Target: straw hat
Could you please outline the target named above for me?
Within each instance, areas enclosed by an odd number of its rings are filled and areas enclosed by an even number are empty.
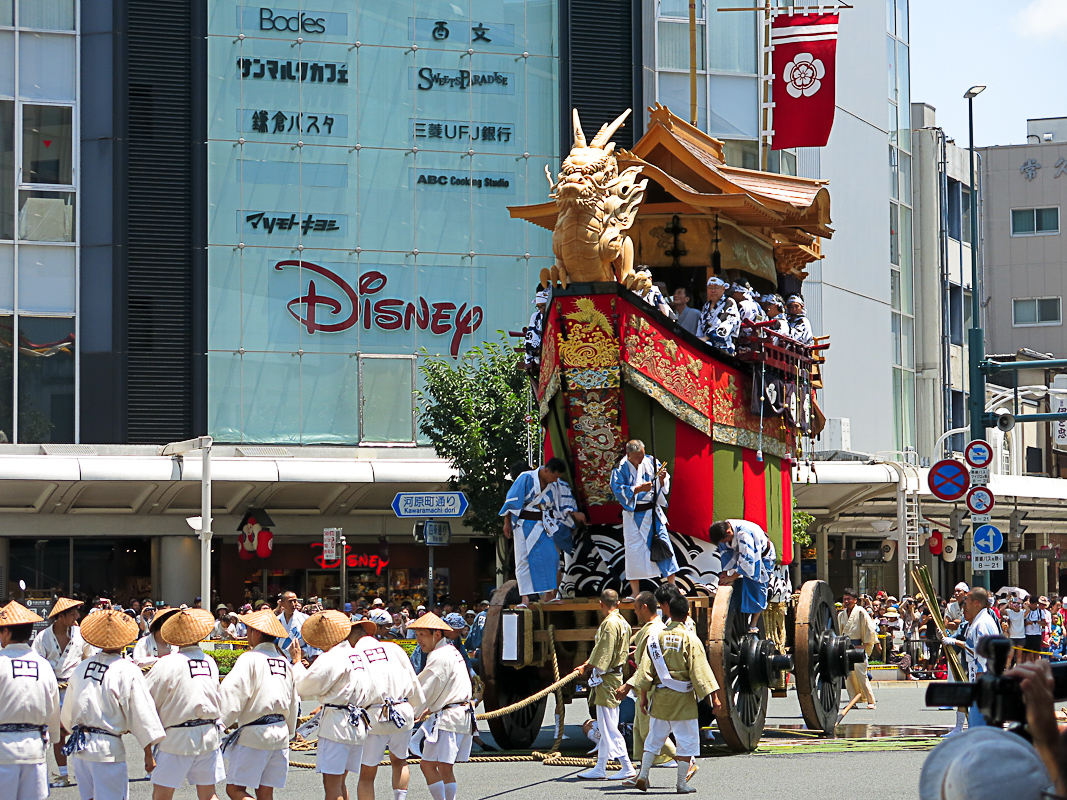
[[[348,637],[352,627],[352,623],[347,615],[335,610],[325,610],[316,613],[309,617],[303,624],[301,631],[302,638],[310,646],[324,650],[334,646]]]
[[[198,643],[208,636],[214,626],[214,619],[210,613],[202,609],[170,609],[168,616],[160,631],[165,641],[170,644],[180,647],[190,646]]]
[[[265,608],[247,615],[242,615],[238,618],[248,627],[270,636],[284,638],[290,636],[288,632],[269,608]]]
[[[353,626],[361,626],[367,634],[374,636],[377,631],[377,624],[371,619],[366,617],[353,623]]]
[[[83,601],[59,597],[48,615],[48,619],[52,619],[61,614],[73,608],[83,605]]]
[[[433,612],[428,612],[416,620],[408,624],[408,629],[437,630],[448,633],[453,631],[452,626],[445,622]]]
[[[81,634],[87,643],[105,650],[114,650],[119,649],[136,640],[138,632],[138,627],[136,622],[122,611],[112,609],[93,612],[81,623]]]
[[[176,607],[164,607],[156,610],[149,625],[149,629],[151,633],[159,632],[163,624],[173,615],[184,609]]]
[[[43,621],[41,617],[26,607],[15,601],[11,601],[0,609],[0,626],[11,626],[16,625],[31,624]]]

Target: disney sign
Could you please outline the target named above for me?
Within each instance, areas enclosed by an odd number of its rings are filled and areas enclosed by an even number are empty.
[[[343,332],[361,323],[364,329],[369,330],[373,327],[383,330],[411,330],[413,326],[437,335],[451,335],[449,351],[453,358],[458,358],[462,337],[479,329],[484,319],[483,307],[464,303],[460,305],[447,301],[433,301],[421,296],[412,300],[374,296],[384,292],[389,278],[381,272],[372,270],[359,275],[356,287],[328,268],[307,261],[286,260],[275,263],[274,270],[281,271],[290,268],[308,270],[313,276],[308,279],[307,292],[285,303],[287,310],[311,335],[320,332]]]

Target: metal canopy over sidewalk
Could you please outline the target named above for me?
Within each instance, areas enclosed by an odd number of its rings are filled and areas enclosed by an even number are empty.
[[[416,449],[250,446],[215,445],[212,457],[213,511],[217,516],[238,515],[247,507],[267,508],[272,515],[335,517],[392,514],[390,503],[397,491],[433,491],[445,489],[452,471],[429,447]],[[201,458],[196,452],[179,457],[158,456],[159,448],[149,446],[36,445],[0,445],[0,514],[43,516],[73,514],[157,516],[183,517],[200,513]]]

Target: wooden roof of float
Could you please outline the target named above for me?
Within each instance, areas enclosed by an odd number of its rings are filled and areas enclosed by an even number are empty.
[[[619,170],[641,165],[643,178],[649,178],[650,185],[637,216],[653,214],[703,215],[731,221],[749,233],[767,242],[773,247],[776,271],[804,278],[804,265],[821,258],[819,239],[832,237],[829,193],[825,181],[732,167],[725,163],[721,142],[672,114],[666,107],[657,104],[651,108],[648,130],[632,150],[618,152]],[[509,208],[511,215],[551,230],[555,225],[557,210],[555,201]]]

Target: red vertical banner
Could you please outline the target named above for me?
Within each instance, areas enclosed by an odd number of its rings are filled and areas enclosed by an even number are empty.
[[[782,551],[779,555],[780,560],[784,565],[793,562],[792,513],[792,460],[782,458],[781,479],[783,534],[783,544]]]
[[[744,502],[744,518],[758,525],[765,530],[767,526],[767,498],[765,482],[765,463],[757,459],[756,451],[743,448]]]
[[[709,437],[679,419],[675,427],[676,432],[674,461],[669,468],[672,475],[672,491],[667,512],[669,529],[699,540],[707,541],[709,528],[715,520],[713,503],[714,491],[716,481],[713,443]],[[699,487],[699,491],[684,491],[688,487]]]
[[[771,33],[773,81],[772,96],[774,104],[772,150],[797,147],[820,147],[826,144],[832,128],[835,108],[836,50],[839,16],[834,14],[798,15],[780,14],[773,19]]]

